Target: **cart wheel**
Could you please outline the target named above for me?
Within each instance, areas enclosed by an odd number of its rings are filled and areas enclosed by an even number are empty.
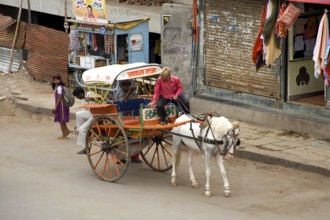
[[[140,152],[142,158],[145,163],[154,170],[160,172],[164,172],[170,170],[172,167],[172,156],[171,152],[172,144],[172,135],[165,134],[163,135],[157,136],[152,138],[148,140],[147,146]]]
[[[129,144],[128,140],[127,135],[123,127],[118,120],[110,116],[99,116],[94,118],[89,128],[86,138],[86,146],[87,156],[91,167],[97,176],[103,180],[107,181],[112,182],[119,180],[125,173],[128,166],[129,160]]]

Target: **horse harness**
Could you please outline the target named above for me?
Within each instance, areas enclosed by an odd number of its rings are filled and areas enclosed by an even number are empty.
[[[198,139],[194,138],[197,145],[201,151],[202,152],[203,152],[203,148],[201,146],[202,143],[207,143],[211,144],[216,145],[217,148],[220,154],[221,155],[223,156],[227,154],[230,148],[228,140],[228,136],[231,129],[229,129],[225,135],[219,141],[217,140],[216,139],[213,132],[211,128],[211,125],[208,119],[206,117],[206,119],[208,126],[207,130],[203,138],[200,134],[198,137]],[[210,130],[213,138],[214,139],[207,138],[208,133]],[[190,122],[191,124],[190,129],[194,137],[194,133],[192,127],[192,122]],[[224,144],[223,152],[222,150],[221,152],[221,148],[218,146],[221,145]],[[234,145],[234,149],[236,149],[236,145]],[[199,143],[196,141],[199,140]],[[233,143],[232,141],[232,143],[231,146]],[[224,142],[223,140],[224,138]]]
[[[202,143],[206,143],[216,145],[220,153],[220,155],[224,156],[228,151],[228,149],[230,149],[228,145],[228,140],[227,136],[228,136],[231,129],[229,129],[225,135],[224,135],[221,140],[216,140],[214,136],[213,132],[211,128],[211,124],[209,122],[207,118],[208,127],[206,132],[204,136],[199,135],[196,139],[196,137],[193,130],[192,125],[193,122],[195,122],[195,120],[191,120],[190,123],[190,130],[192,133],[192,135],[193,137],[176,133],[172,132],[167,132],[170,134],[186,138],[190,139],[194,139],[197,145],[201,152],[203,152]],[[235,144],[234,142],[234,140],[231,145],[234,144],[234,148],[235,150],[237,145],[238,147],[240,143],[240,141],[238,138]],[[214,139],[207,138],[208,132],[211,131],[213,138]],[[218,145],[223,145],[221,144],[225,144],[224,149],[223,147],[224,151],[223,153]],[[225,139],[224,142],[222,139]]]

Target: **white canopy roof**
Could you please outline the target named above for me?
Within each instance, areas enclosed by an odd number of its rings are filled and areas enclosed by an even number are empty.
[[[161,70],[161,66],[158,64],[150,64],[139,62],[140,63],[122,64],[117,64],[106,66],[96,68],[87,70],[83,73],[82,78],[85,84],[101,83],[111,85],[113,84],[115,80],[128,80],[137,78],[141,78],[154,75],[158,75]]]

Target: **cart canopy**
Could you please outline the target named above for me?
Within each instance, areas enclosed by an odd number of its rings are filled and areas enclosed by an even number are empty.
[[[117,64],[106,66],[96,68],[87,70],[83,73],[82,78],[85,84],[92,84],[99,83],[108,85],[112,85],[116,80],[127,80],[139,78],[147,77],[159,74],[161,70],[161,66],[158,64],[150,64],[139,62],[140,63],[122,64]]]

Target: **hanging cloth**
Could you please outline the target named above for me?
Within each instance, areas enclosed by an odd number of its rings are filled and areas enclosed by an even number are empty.
[[[318,30],[317,38],[313,53],[314,69],[314,74],[316,78],[320,78],[319,77],[323,78],[324,64],[324,59],[328,41],[329,37],[329,24],[328,20],[327,13],[325,12],[320,22]]]
[[[91,44],[91,34],[89,33],[85,33],[83,34],[84,36],[84,40],[85,44],[83,45],[87,46],[90,46]]]
[[[97,42],[97,38],[96,34],[93,34],[93,51],[97,51],[98,49]]]
[[[326,86],[330,86],[330,67],[329,62],[330,64],[330,55],[329,57],[330,51],[330,38],[328,41],[327,48],[325,53],[324,62],[324,76],[325,84]]]
[[[263,25],[266,18],[266,7],[263,7],[260,18],[260,23],[259,32],[255,41],[254,46],[252,52],[252,59],[255,64],[256,64],[260,53],[262,53],[263,47],[263,40],[261,38],[262,31],[263,29]]]
[[[76,51],[78,51],[80,48],[80,46],[79,33],[77,29],[71,29],[70,32],[69,36],[70,40],[69,45],[69,50]]]
[[[274,31],[276,20],[276,16],[278,15],[279,9],[278,5],[275,0],[269,0],[267,14],[262,33],[265,45],[268,46],[271,36]],[[277,41],[276,44],[279,48],[280,46],[280,42],[278,38],[275,40]]]
[[[280,55],[281,53],[281,49],[277,47],[276,43],[276,39],[275,32],[274,30],[271,34],[269,43],[267,49],[265,60],[266,61],[266,65],[269,66],[273,64]]]
[[[286,38],[288,33],[288,31],[284,23],[280,21],[280,19],[283,15],[285,11],[286,7],[287,9],[287,4],[285,3],[283,3],[279,12],[279,14],[278,18],[276,22],[275,29],[275,33],[277,37],[282,38]]]
[[[268,7],[267,16],[266,14],[266,19],[262,33],[264,41],[264,45],[265,61],[267,66],[271,66],[280,55],[281,54],[280,43],[280,38],[278,38],[275,34],[275,25],[277,16],[279,12],[279,4],[276,3],[276,0],[269,0]]]
[[[110,54],[110,50],[109,41],[110,40],[109,35],[104,35],[104,51],[106,54]]]

